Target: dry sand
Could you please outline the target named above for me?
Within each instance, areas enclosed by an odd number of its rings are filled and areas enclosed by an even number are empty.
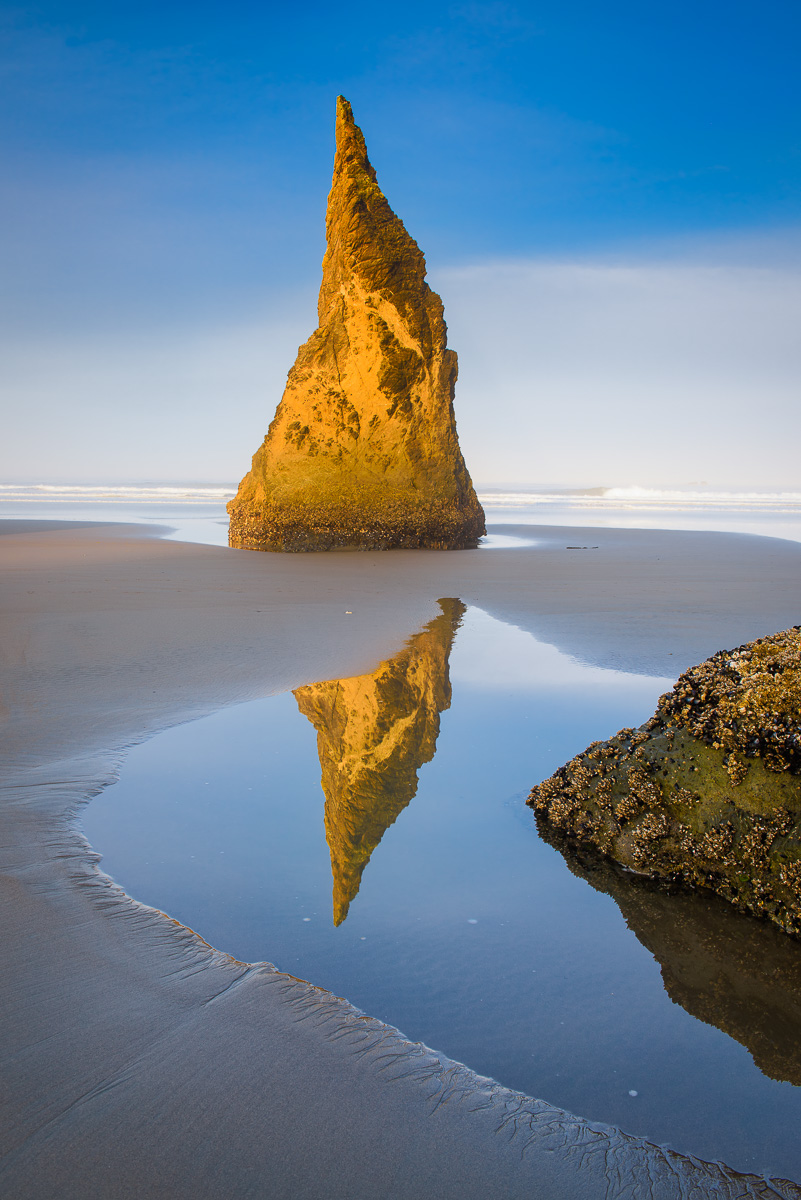
[[[4,930],[0,1194],[20,1200],[53,1198],[298,1198],[551,1197],[801,1196],[795,1185],[769,1185],[661,1149],[500,1087],[360,1014],[344,1001],[264,965],[239,964],[156,911],[137,904],[106,879],[73,823],[78,808],[113,778],[128,746],[165,727],[231,704],[324,679],[368,672],[437,612],[438,597],[458,596],[590,663],[672,676],[710,653],[800,621],[801,545],[774,539],[708,533],[496,527],[512,537],[537,539],[536,546],[451,553],[411,552],[285,556],[159,541],[140,527],[11,523],[0,538],[2,580],[2,774],[0,910]]]

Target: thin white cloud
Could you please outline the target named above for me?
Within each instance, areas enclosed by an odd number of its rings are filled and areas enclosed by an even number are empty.
[[[443,294],[452,344],[461,357],[456,409],[461,443],[474,479],[485,483],[657,485],[703,480],[728,487],[799,486],[798,446],[801,442],[801,265],[777,265],[774,253],[767,261],[667,261],[499,261],[432,272],[432,284]],[[235,480],[242,475],[272,416],[298,346],[312,330],[315,318],[313,289],[305,289],[242,320],[187,322],[187,312],[148,328],[57,335],[51,331],[18,333],[0,346],[5,418],[5,478],[92,480],[96,477]]]
[[[4,479],[90,481],[94,479],[238,480],[245,472],[273,414],[298,346],[309,333],[304,318],[293,319],[291,301],[284,316],[266,312],[246,323],[192,328],[177,325],[157,331],[134,331],[128,335],[36,339],[31,337],[0,346],[0,388],[4,397],[6,435],[0,467]],[[313,311],[313,299],[297,306]]]
[[[641,484],[704,480],[721,484],[763,486],[800,480],[797,450],[801,435],[801,268],[695,262],[501,262],[439,271],[434,281],[445,299],[451,342],[460,354],[458,412],[461,440],[475,476],[487,481]]]

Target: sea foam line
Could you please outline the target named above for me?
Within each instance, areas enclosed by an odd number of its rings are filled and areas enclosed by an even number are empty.
[[[801,492],[794,491],[770,492],[744,491],[697,491],[670,489],[659,490],[636,487],[613,487],[581,490],[539,492],[535,491],[486,492],[479,495],[480,502],[488,508],[526,508],[558,504],[565,507],[603,509],[647,510],[654,509],[678,511],[682,510],[713,509],[798,513],[801,509]]]
[[[143,486],[121,485],[70,485],[36,484],[26,485],[0,484],[0,501],[99,502],[111,500],[122,503],[133,503],[169,501],[183,503],[224,503],[235,495],[235,487],[179,485],[151,485]]]
[[[656,489],[634,486],[614,486],[582,489],[542,490],[479,491],[479,500],[488,509],[522,509],[556,505],[578,509],[669,510],[673,511],[707,509],[757,511],[794,514],[801,512],[801,491],[716,490]],[[237,493],[234,485],[151,484],[139,485],[34,483],[30,484],[0,484],[0,502],[114,502],[125,504],[168,502],[180,504],[224,504]]]

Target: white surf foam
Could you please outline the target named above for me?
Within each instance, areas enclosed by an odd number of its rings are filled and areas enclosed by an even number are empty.
[[[236,494],[235,486],[166,484],[118,485],[105,484],[101,485],[32,483],[28,484],[0,484],[0,501],[29,502],[107,502],[140,504],[166,501],[183,504],[224,504]]]
[[[801,512],[801,491],[791,490],[776,491],[692,489],[660,489],[629,485],[583,489],[511,491],[487,491],[478,493],[483,506],[493,509],[506,508],[512,509],[527,508],[557,504],[576,508],[597,509],[661,510],[674,511],[708,509],[736,509],[744,511]]]

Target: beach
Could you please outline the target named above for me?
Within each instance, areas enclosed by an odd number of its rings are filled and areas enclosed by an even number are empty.
[[[264,965],[239,963],[160,913],[132,900],[104,875],[74,820],[81,807],[116,777],[128,748],[164,729],[248,700],[370,671],[437,615],[440,597],[458,598],[594,667],[671,677],[716,651],[798,623],[801,545],[776,538],[705,532],[512,525],[492,527],[499,542],[493,549],[278,555],[167,541],[142,525],[8,521],[0,537],[3,590],[3,863],[0,900],[7,939],[3,992],[4,1138],[0,1183],[13,1197],[247,1197],[587,1196],[766,1195],[767,1184],[663,1149],[506,1089],[415,1043],[321,989]],[[801,1195],[795,1185],[778,1185],[779,1195]]]

